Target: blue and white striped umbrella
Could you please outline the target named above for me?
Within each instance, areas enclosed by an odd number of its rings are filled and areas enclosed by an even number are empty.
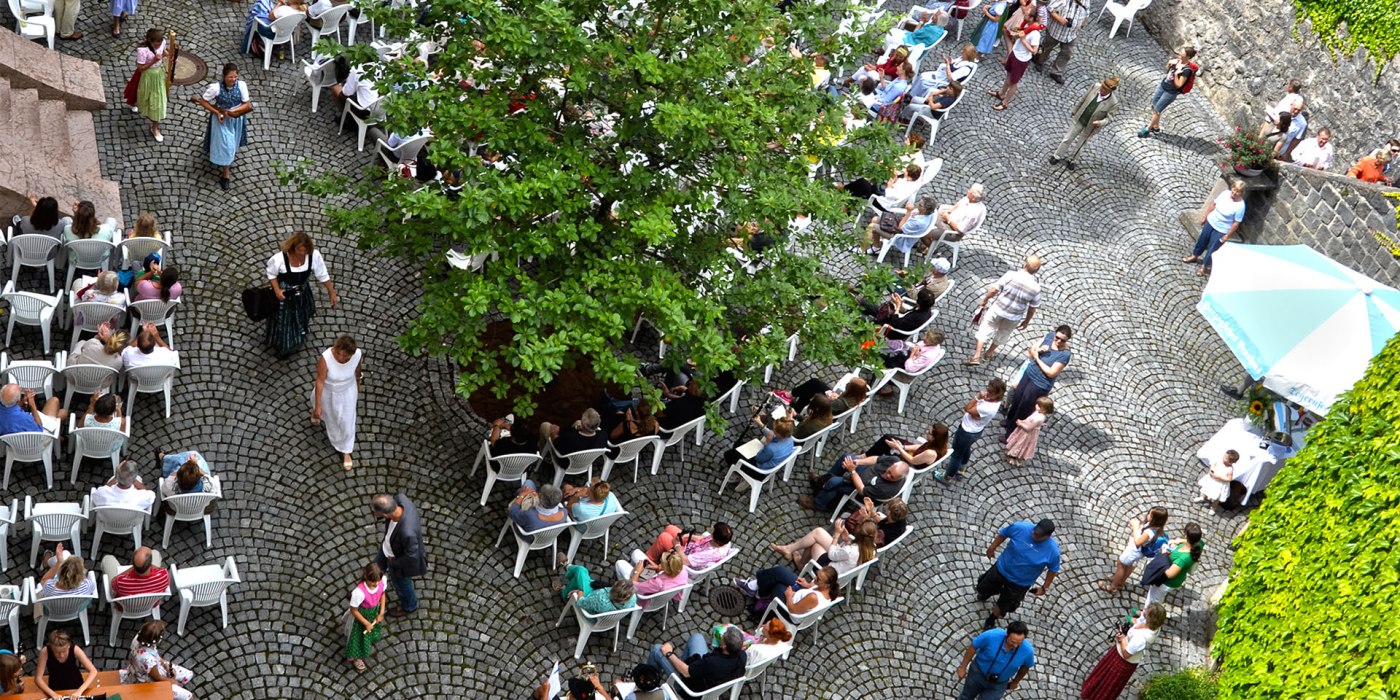
[[[1361,378],[1369,362],[1400,328],[1400,293],[1344,266],[1305,245],[1250,245],[1227,243],[1213,254],[1213,272],[1197,307],[1255,379],[1263,378],[1265,387],[1318,414],[1325,414],[1336,398]]]

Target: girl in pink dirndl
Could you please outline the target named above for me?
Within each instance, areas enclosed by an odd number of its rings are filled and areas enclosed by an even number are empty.
[[[1023,419],[1016,421],[1016,428],[1008,439],[1006,447],[1006,457],[1011,464],[1020,466],[1035,455],[1039,437],[1042,427],[1049,415],[1053,414],[1055,410],[1053,400],[1046,396],[1037,400],[1035,412]]]

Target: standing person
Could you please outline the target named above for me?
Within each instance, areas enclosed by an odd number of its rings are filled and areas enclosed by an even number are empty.
[[[1001,18],[1005,13],[1010,0],[997,0],[981,7],[982,16],[981,21],[972,35],[978,55],[987,56],[994,52],[999,34]]]
[[[193,680],[193,672],[189,669],[175,664],[163,657],[157,646],[164,636],[167,624],[159,620],[151,620],[144,623],[132,643],[127,659],[127,664],[120,672],[120,681],[125,684],[133,684],[172,681],[171,688],[173,700],[192,700],[193,694],[184,687]]]
[[[313,424],[324,423],[329,441],[343,456],[342,466],[347,472],[353,468],[352,453],[355,445],[357,405],[359,390],[362,381],[361,352],[356,346],[354,339],[347,335],[342,335],[318,357],[311,417]]]
[[[1141,661],[1146,649],[1157,636],[1167,617],[1165,609],[1160,603],[1154,603],[1146,608],[1127,630],[1119,629],[1115,635],[1115,641],[1091,671],[1082,685],[1080,699],[1085,700],[1117,700]]]
[[[1046,342],[1030,346],[1027,351],[1028,358],[1025,370],[1008,404],[1006,417],[1003,424],[1004,432],[1001,442],[1005,445],[1017,427],[1017,422],[1030,416],[1035,410],[1040,398],[1048,396],[1058,376],[1072,359],[1072,353],[1068,347],[1072,334],[1071,326],[1061,324],[1054,330],[1053,337],[1047,336]]]
[[[149,28],[143,41],[136,51],[137,72],[140,73],[135,104],[135,110],[144,116],[151,122],[150,131],[157,143],[163,142],[164,138],[159,129],[159,123],[165,118],[167,106],[167,91],[164,72],[160,65],[168,48],[160,28]]]
[[[1007,460],[1014,466],[1019,466],[1024,464],[1035,455],[1041,430],[1048,417],[1055,412],[1054,402],[1049,396],[1043,396],[1035,402],[1036,410],[1028,416],[1016,422],[1016,428],[1009,437],[1006,447]]]
[[[1109,593],[1115,593],[1119,591],[1132,573],[1137,562],[1146,559],[1150,560],[1157,555],[1168,540],[1165,534],[1165,528],[1168,518],[1168,510],[1158,505],[1147,512],[1145,520],[1135,517],[1128,520],[1129,534],[1127,543],[1116,564],[1115,573],[1108,582],[1099,582],[1100,589]]]
[[[1195,274],[1205,276],[1211,272],[1211,255],[1237,231],[1245,215],[1246,207],[1244,199],[1245,183],[1238,179],[1231,183],[1229,190],[1221,193],[1207,206],[1206,211],[1199,222],[1202,227],[1191,254],[1181,260],[1187,263],[1200,263]]]
[[[366,667],[364,660],[369,658],[373,644],[383,637],[382,625],[386,606],[386,588],[382,570],[377,563],[371,562],[365,566],[350,596],[350,611],[353,621],[345,650],[345,656],[357,670],[363,671]]]
[[[1188,575],[1200,560],[1203,553],[1203,532],[1197,523],[1188,523],[1184,529],[1185,539],[1168,542],[1170,550],[1166,552],[1165,568],[1157,559],[1144,571],[1143,584],[1149,588],[1143,607],[1162,602],[1168,590],[1182,587]]]
[[[1006,630],[996,629],[987,630],[974,637],[956,671],[958,677],[965,681],[962,691],[957,700],[1000,700],[1007,690],[1016,690],[1020,683],[1035,664],[1035,656],[1033,647],[1027,638],[1029,629],[1022,620],[1010,622]]]
[[[1175,57],[1166,64],[1166,73],[1158,84],[1151,101],[1151,118],[1149,123],[1137,133],[1141,139],[1160,133],[1160,118],[1165,109],[1182,94],[1190,91],[1199,68],[1193,60],[1196,55],[1196,48],[1187,46],[1180,49]]]
[[[1234,476],[1234,465],[1238,462],[1240,455],[1236,450],[1231,449],[1225,451],[1220,459],[1213,462],[1210,468],[1197,482],[1200,490],[1199,496],[1192,501],[1204,503],[1212,507],[1218,507],[1227,502],[1231,496],[1231,486]]]
[[[1049,15],[1049,21],[1046,28],[1046,35],[1041,51],[1034,60],[1038,71],[1058,47],[1059,51],[1048,72],[1049,77],[1058,84],[1064,85],[1064,71],[1071,58],[1073,47],[1078,32],[1087,23],[1089,12],[1088,4],[1083,0],[1051,0],[1046,8]]]
[[[1075,165],[1073,159],[1092,136],[1099,131],[1119,105],[1115,92],[1121,81],[1115,76],[1109,76],[1092,87],[1084,93],[1071,111],[1071,122],[1068,130],[1050,158],[1051,166],[1064,160],[1067,169],[1073,169]]]
[[[80,0],[57,0],[53,6],[53,10],[58,37],[63,40],[76,40],[83,37],[83,33],[75,30],[76,21],[81,8]]]
[[[377,520],[387,521],[388,525],[384,539],[375,559],[381,570],[386,572],[398,595],[399,606],[386,612],[390,617],[403,617],[415,612],[419,604],[412,578],[424,575],[427,570],[427,562],[422,539],[422,525],[417,508],[407,497],[401,494],[393,496],[380,492],[372,497],[370,506],[373,517]]]
[[[311,238],[303,232],[296,232],[284,241],[279,252],[270,258],[266,266],[266,273],[279,304],[268,324],[267,343],[281,356],[285,357],[301,347],[316,308],[309,279],[313,276],[327,289],[332,309],[338,302],[338,295],[331,280],[321,253],[316,249]]]
[[[245,82],[241,80],[235,63],[226,63],[223,67],[220,81],[211,84],[201,96],[192,97],[191,101],[199,104],[210,113],[204,142],[204,146],[212,163],[221,167],[220,187],[225,190],[229,190],[231,179],[230,168],[239,147],[247,144],[246,116],[252,109],[248,90]]]
[[[1059,543],[1052,537],[1056,525],[1048,518],[1033,525],[1029,519],[1009,524],[1000,529],[986,551],[986,557],[995,559],[994,563],[976,582],[977,599],[984,602],[994,596],[998,597],[984,623],[984,630],[995,627],[998,619],[1017,610],[1028,591],[1040,596],[1045,594],[1060,571],[1061,559]],[[998,557],[996,552],[1003,542],[1009,543],[1007,549]],[[1039,587],[1031,588],[1044,572],[1045,580]]]
[[[979,302],[982,319],[975,334],[976,346],[972,357],[964,361],[963,365],[976,365],[993,357],[998,346],[1006,342],[1012,331],[1026,328],[1035,314],[1040,298],[1040,286],[1035,276],[1042,264],[1038,256],[1030,255],[1025,258],[1021,269],[1007,272],[993,284]],[[995,296],[995,302],[988,306]]]
[[[985,389],[967,403],[964,408],[964,414],[954,435],[951,452],[945,472],[935,471],[934,478],[945,485],[952,479],[961,480],[960,471],[970,460],[972,446],[981,436],[986,427],[994,420],[1001,407],[1005,392],[1005,382],[997,377],[989,381]]]
[[[121,29],[122,24],[126,18],[136,13],[138,5],[138,0],[109,0],[110,4],[110,11],[113,21],[113,25],[112,34],[113,38],[120,38],[122,34]]]
[[[991,108],[995,111],[1004,111],[1013,99],[1027,67],[1040,49],[1044,26],[1036,20],[1023,25],[1019,31],[1011,31],[1016,38],[1004,64],[1006,71],[1006,78],[1000,89],[988,92],[990,96],[997,98],[998,102]]]
[[[76,698],[87,695],[87,690],[97,682],[97,669],[82,648],[74,644],[67,630],[55,629],[48,633],[45,645],[39,651],[34,677],[38,688],[50,698],[72,697]],[[58,691],[72,691],[61,696]]]

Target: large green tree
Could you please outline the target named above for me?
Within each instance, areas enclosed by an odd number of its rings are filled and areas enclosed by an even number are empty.
[[[638,363],[622,346],[639,315],[662,332],[677,358],[691,357],[708,369],[753,372],[783,356],[787,334],[800,329],[804,355],[820,361],[853,362],[871,331],[855,311],[846,281],[831,274],[831,260],[855,247],[846,210],[853,202],[808,168],[882,178],[894,170],[900,148],[883,125],[842,135],[844,105],[813,89],[813,51],[850,55],[862,37],[836,32],[841,19],[859,12],[847,0],[801,3],[782,13],[766,0],[697,0],[637,3],[618,13],[600,0],[505,0],[493,3],[433,0],[415,26],[409,11],[374,10],[391,33],[440,44],[434,71],[410,58],[378,63],[371,71],[386,98],[387,129],[402,134],[431,129],[430,159],[445,171],[460,171],[460,189],[421,187],[400,177],[378,176],[360,183],[361,206],[331,209],[334,228],[390,255],[421,259],[428,268],[423,299],[400,342],[406,350],[448,356],[461,367],[458,391],[465,395],[487,386],[499,396],[520,390],[516,411],[529,415],[542,387],[580,358],[588,358],[600,378],[629,385]],[[442,261],[447,246],[499,255],[479,273],[449,268]],[[751,227],[777,243],[741,262],[731,240]],[[514,333],[506,343],[492,345],[482,335],[488,324],[508,318]],[[792,231],[788,221],[799,214],[833,224]],[[500,167],[490,167],[468,149],[482,143]],[[308,186],[329,194],[346,181],[322,179]]]

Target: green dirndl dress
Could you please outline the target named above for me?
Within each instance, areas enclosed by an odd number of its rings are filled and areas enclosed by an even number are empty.
[[[167,91],[165,83],[165,72],[159,63],[142,72],[141,78],[138,84],[136,106],[142,115],[156,122],[164,120],[167,109]]]
[[[301,348],[309,328],[309,323],[315,312],[314,297],[310,280],[312,272],[309,258],[306,271],[291,272],[289,263],[284,256],[284,271],[276,277],[285,299],[279,302],[276,311],[269,320],[267,332],[267,343],[281,356],[286,356]]]
[[[364,659],[370,657],[372,645],[383,637],[382,622],[367,633],[357,619],[352,617],[352,628],[346,643],[345,656],[349,659]],[[360,615],[371,622],[378,616],[381,608],[386,601],[386,579],[380,579],[378,596],[376,598],[362,581],[356,588],[365,595],[364,601],[358,608]]]

